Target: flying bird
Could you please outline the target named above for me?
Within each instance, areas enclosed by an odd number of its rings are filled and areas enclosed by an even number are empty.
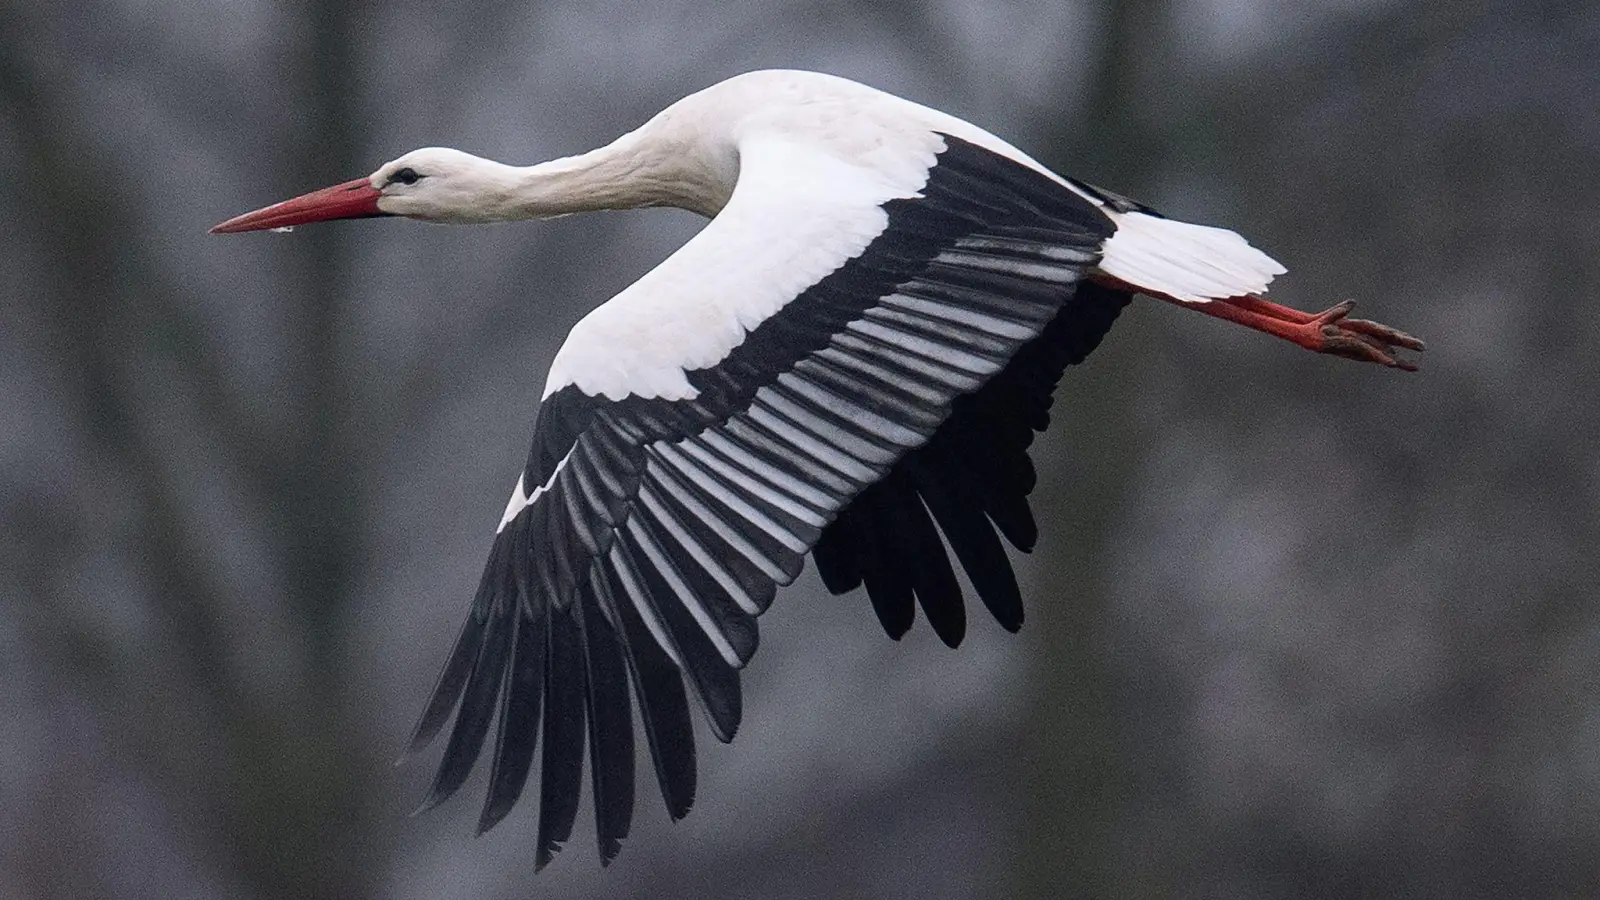
[[[521,168],[438,147],[412,151],[359,178],[222,222],[213,233],[276,229],[324,220],[394,215],[440,223],[487,223],[610,209],[673,205],[711,219],[679,251],[577,323],[552,362],[534,425],[532,448],[498,524],[477,594],[409,744],[415,752],[453,723],[424,809],[443,801],[463,785],[498,719],[480,834],[511,811],[538,761],[538,868],[570,838],[588,755],[600,858],[609,863],[629,832],[634,808],[635,713],[670,817],[684,817],[696,797],[693,702],[718,740],[731,741],[741,721],[740,671],[758,648],[757,618],[812,557],[824,585],[837,594],[863,587],[885,631],[896,640],[910,629],[919,605],[938,638],[956,647],[966,624],[959,564],[977,597],[1009,632],[1023,624],[1023,604],[1004,543],[1028,552],[1039,533],[1027,500],[1036,476],[1027,452],[1065,369],[1088,356],[1135,293],[1240,324],[1317,351],[1412,371],[1421,341],[1378,323],[1348,317],[1350,302],[1309,314],[1262,299],[1282,266],[1233,231],[1172,220],[1131,199],[1055,173],[991,133],[952,116],[838,77],[798,71],[755,71],[678,100],[637,129],[592,152]]]

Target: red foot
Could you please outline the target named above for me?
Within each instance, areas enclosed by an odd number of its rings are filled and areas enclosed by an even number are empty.
[[[1374,363],[1409,371],[1417,371],[1417,364],[1394,355],[1395,347],[1422,353],[1426,348],[1422,341],[1402,331],[1368,320],[1346,318],[1355,303],[1347,300],[1319,313],[1313,314],[1283,306],[1254,296],[1245,296],[1199,304],[1183,303],[1186,307],[1284,338],[1313,351]]]

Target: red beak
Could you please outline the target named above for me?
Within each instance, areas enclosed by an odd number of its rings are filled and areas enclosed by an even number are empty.
[[[365,177],[322,189],[227,220],[210,229],[210,233],[232,233],[285,227],[326,220],[371,217],[389,215],[378,208],[377,202],[381,194]]]

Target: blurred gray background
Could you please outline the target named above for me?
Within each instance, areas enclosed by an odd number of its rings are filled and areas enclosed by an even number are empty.
[[[793,3],[282,0],[5,0],[0,18],[0,898],[1039,897],[1587,897],[1600,890],[1600,428],[1596,422],[1600,312],[1600,11],[1595,4],[1268,0],[821,0]],[[1413,376],[1325,357],[1156,302],[1139,301],[1058,394],[1055,428],[1039,442],[1041,547],[1022,563],[1030,622],[1015,638],[985,619],[953,653],[920,624],[901,644],[883,637],[863,596],[827,597],[809,573],[774,606],[747,678],[747,721],[731,748],[701,732],[702,788],[690,818],[671,824],[642,780],[640,816],[617,864],[599,869],[587,812],[557,863],[533,876],[533,806],[474,840],[478,782],[442,810],[413,819],[433,758],[391,768],[467,604],[525,448],[548,361],[576,318],[648,269],[701,225],[691,214],[648,210],[470,230],[377,220],[223,239],[205,233],[219,219],[369,171],[409,148],[441,143],[523,164],[600,145],[681,95],[748,68],[819,68],[868,82],[987,125],[1062,170],[1190,218],[1236,228],[1289,266],[1272,297],[1311,310],[1353,296],[1364,313],[1429,339],[1423,372]]]

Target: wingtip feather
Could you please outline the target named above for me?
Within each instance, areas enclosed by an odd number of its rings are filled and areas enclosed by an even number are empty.
[[[421,803],[407,814],[407,818],[415,818],[428,812],[442,804],[451,795],[435,790],[430,790]]]
[[[678,804],[668,803],[667,810],[669,817],[672,821],[679,821],[685,818],[692,811],[696,798],[693,791],[686,797],[680,799]]]
[[[534,870],[536,874],[551,862],[556,854],[562,849],[561,842],[553,841],[547,844],[542,844],[537,848],[536,853]]]
[[[498,824],[507,816],[514,805],[514,802],[490,805],[486,805],[482,811],[475,827],[475,837],[481,836]]]

